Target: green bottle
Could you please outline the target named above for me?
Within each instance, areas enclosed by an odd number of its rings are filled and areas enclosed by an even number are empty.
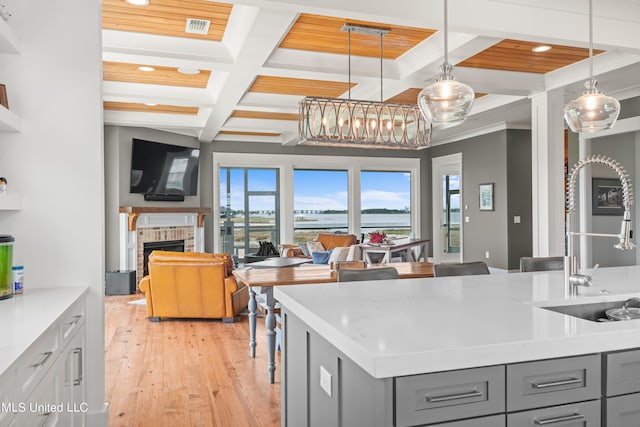
[[[13,279],[12,275],[13,247],[14,238],[9,235],[0,235],[0,299],[9,298],[13,296]]]

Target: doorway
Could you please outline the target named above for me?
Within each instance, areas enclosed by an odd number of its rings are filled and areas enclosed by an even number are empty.
[[[462,204],[462,152],[432,159],[433,228],[433,263],[450,262],[463,262],[463,249]]]

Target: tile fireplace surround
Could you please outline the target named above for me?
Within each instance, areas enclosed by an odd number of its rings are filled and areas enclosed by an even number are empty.
[[[120,207],[120,270],[136,270],[136,284],[142,279],[143,269],[143,249],[144,243],[177,240],[184,240],[186,251],[204,252],[204,216],[212,211],[208,208],[138,207]]]

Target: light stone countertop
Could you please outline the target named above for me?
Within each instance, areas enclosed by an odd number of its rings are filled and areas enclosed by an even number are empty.
[[[35,341],[80,297],[87,291],[88,287],[69,287],[67,288],[56,288],[28,289],[24,293],[5,300],[0,300],[0,376],[11,367],[29,347]]]
[[[568,300],[564,298],[563,271],[412,279],[304,285],[275,287],[274,296],[284,308],[299,318],[375,378],[382,378],[509,363],[640,347],[640,320],[598,323],[554,312],[538,307],[609,301],[617,301],[640,295],[640,266],[600,268],[593,278],[593,288],[580,288],[584,295]],[[609,290],[609,294],[599,293],[603,289]]]

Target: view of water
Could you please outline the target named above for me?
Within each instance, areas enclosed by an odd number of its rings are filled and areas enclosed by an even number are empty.
[[[296,229],[305,228],[346,228],[348,224],[348,218],[347,214],[296,214],[294,220],[294,226]],[[409,227],[410,223],[410,214],[362,214],[361,219],[362,229],[369,228]]]

